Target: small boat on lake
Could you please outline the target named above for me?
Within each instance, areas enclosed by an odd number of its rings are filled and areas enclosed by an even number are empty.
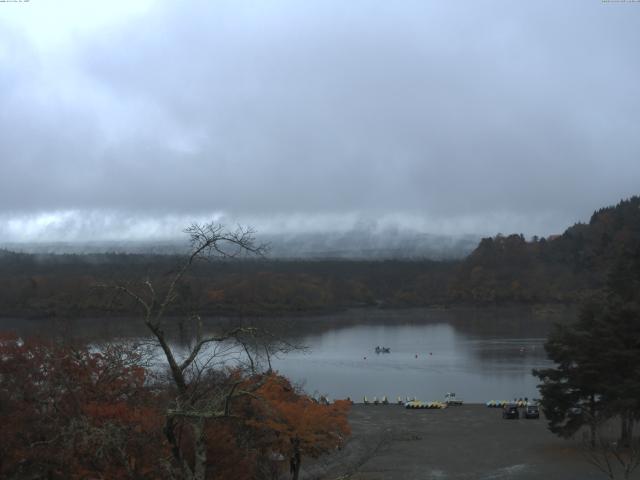
[[[390,353],[390,348],[388,347],[384,347],[376,346],[375,351],[375,353],[379,354],[382,353]]]

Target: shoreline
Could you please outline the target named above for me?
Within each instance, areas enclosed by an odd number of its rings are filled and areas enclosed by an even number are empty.
[[[602,478],[601,474],[583,458],[581,439],[564,440],[549,432],[543,415],[540,419],[503,420],[500,409],[490,408],[480,404],[467,404],[440,410],[393,408],[355,404],[348,415],[353,433],[341,450],[316,460],[304,459],[302,479],[329,480],[341,479],[358,480],[489,480],[509,479],[536,480],[542,478],[549,480],[594,480]]]

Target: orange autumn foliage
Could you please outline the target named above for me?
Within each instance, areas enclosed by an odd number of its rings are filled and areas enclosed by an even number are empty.
[[[99,479],[151,479],[172,478],[167,464],[171,449],[163,430],[171,396],[170,385],[150,382],[140,359],[124,345],[106,345],[100,351],[51,341],[0,334],[0,420],[3,430],[0,440],[0,478]],[[239,370],[220,372],[211,378],[212,387],[235,384],[253,394],[235,398],[230,406],[229,416],[207,420],[205,427],[207,451],[206,478],[214,480],[276,478],[290,463],[298,472],[302,456],[318,456],[340,447],[349,433],[347,421],[348,402],[337,402],[332,405],[321,405],[293,388],[288,380],[275,374],[247,376]],[[183,447],[188,450],[193,443],[187,432],[178,430]]]
[[[157,478],[160,473],[157,461],[158,453],[162,451],[161,435],[162,419],[152,392],[144,388],[145,371],[135,364],[138,359],[115,347],[108,347],[99,353],[90,351],[85,347],[75,347],[38,339],[23,339],[10,335],[3,335],[0,339],[0,421],[4,427],[0,442],[0,477],[5,478]]]
[[[314,458],[341,448],[350,432],[347,416],[351,405],[349,401],[339,400],[332,404],[321,404],[310,397],[297,391],[286,378],[275,374],[269,374],[265,382],[256,393],[256,397],[251,402],[248,424],[256,431],[257,437],[262,439],[264,454],[273,459],[280,455],[288,460],[293,478],[297,478],[302,457],[307,456]]]

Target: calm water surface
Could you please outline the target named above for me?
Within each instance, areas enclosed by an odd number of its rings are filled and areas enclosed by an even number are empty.
[[[350,398],[360,402],[365,394],[369,399],[385,395],[391,399],[408,396],[426,400],[440,400],[446,392],[456,392],[459,397],[470,402],[484,402],[491,399],[511,399],[515,397],[537,397],[537,379],[530,374],[532,369],[550,366],[542,346],[556,316],[549,318],[519,310],[482,311],[464,310],[457,311],[409,310],[405,311],[343,314],[341,326],[300,336],[299,340],[310,348],[308,352],[292,352],[273,363],[282,374],[304,384],[306,391],[326,394],[333,398]],[[391,354],[376,354],[374,350],[377,345],[391,348]]]
[[[574,313],[568,310],[555,312],[519,308],[469,309],[355,310],[317,317],[302,317],[282,319],[242,319],[247,324],[278,325],[279,334],[294,344],[307,346],[306,351],[294,351],[272,360],[274,368],[305,388],[310,393],[325,394],[332,398],[350,398],[360,402],[365,395],[369,398],[386,396],[391,400],[408,396],[426,400],[441,400],[446,392],[454,392],[467,402],[483,402],[493,399],[512,399],[516,397],[537,398],[537,379],[530,374],[532,369],[550,366],[544,351],[543,344],[553,322],[570,320]],[[100,338],[137,338],[141,333],[139,320],[129,320],[124,323],[107,320],[78,321],[74,324],[47,325],[41,321],[5,320],[0,321],[0,329],[12,328],[27,333],[67,330],[76,332],[88,329]],[[391,352],[387,354],[375,354],[375,346],[389,347]]]

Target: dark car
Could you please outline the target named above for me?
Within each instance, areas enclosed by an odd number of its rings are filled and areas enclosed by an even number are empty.
[[[503,407],[502,415],[503,419],[519,419],[519,415],[518,406],[515,404],[508,404]]]
[[[537,405],[528,405],[525,410],[524,415],[525,418],[530,419],[537,419],[540,417],[539,408]]]

